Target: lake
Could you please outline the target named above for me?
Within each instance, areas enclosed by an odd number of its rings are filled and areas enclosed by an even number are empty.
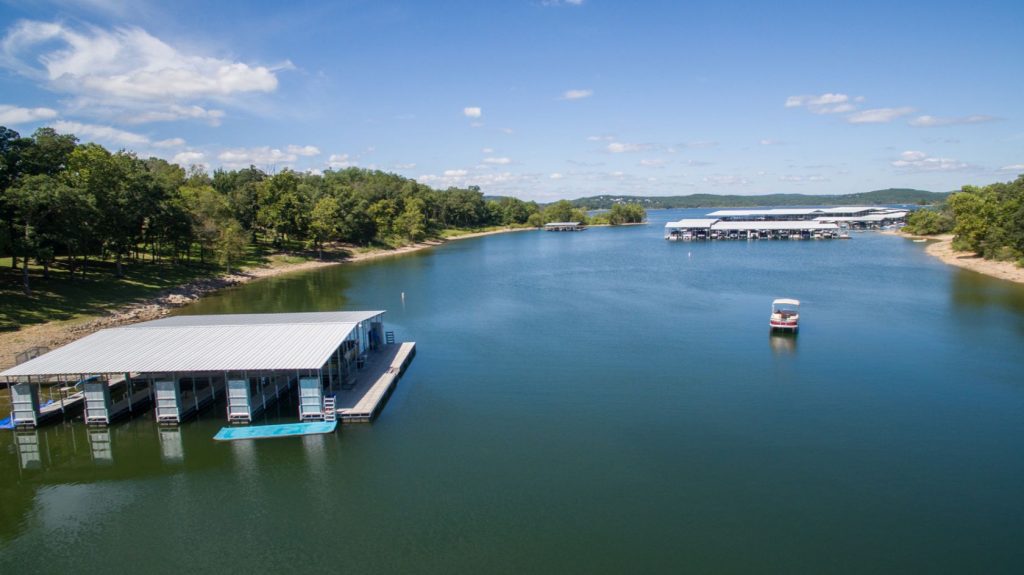
[[[257,572],[316,569],[373,573],[648,572],[1021,572],[1024,556],[1024,287],[948,266],[924,254],[923,244],[876,233],[853,233],[853,240],[664,242],[663,222],[703,214],[707,210],[651,211],[649,226],[592,229],[579,233],[521,232],[460,241],[409,255],[262,280],[205,299],[182,313],[387,309],[386,328],[417,345],[418,354],[381,415],[372,425],[347,425],[336,435],[222,444],[211,440],[224,421],[221,407],[173,432],[160,433],[149,415],[92,435],[78,422],[42,428],[35,436],[43,462],[24,469],[11,432],[0,433],[0,572],[192,571]],[[801,330],[797,337],[771,337],[767,324],[772,298],[801,299]],[[284,402],[270,419],[295,421],[295,403]]]

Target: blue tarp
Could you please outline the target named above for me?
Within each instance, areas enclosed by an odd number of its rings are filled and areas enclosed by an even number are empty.
[[[214,440],[225,441],[298,436],[316,434],[324,434],[334,432],[337,426],[336,422],[329,422],[293,423],[287,424],[241,427],[224,427],[214,436]]]

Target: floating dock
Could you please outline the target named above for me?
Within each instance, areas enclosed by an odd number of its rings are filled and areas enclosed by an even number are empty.
[[[344,422],[370,422],[378,414],[411,360],[415,354],[415,342],[404,342],[399,344],[388,344],[370,356],[364,368],[358,373],[353,385],[347,389],[343,387],[336,395],[337,416]]]
[[[318,434],[333,433],[338,425],[336,421],[329,422],[318,422],[236,427],[224,427],[213,438],[218,441],[227,441],[290,437]]]

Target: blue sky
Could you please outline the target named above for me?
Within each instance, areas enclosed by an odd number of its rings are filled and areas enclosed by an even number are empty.
[[[1012,179],[1024,171],[1024,43],[1022,2],[789,3],[785,2],[633,2],[602,0],[515,0],[488,2],[155,2],[100,0],[0,0],[0,123],[27,135],[45,124],[106,146],[208,167],[315,170],[359,166],[396,172],[436,187],[479,185],[485,192],[545,201],[599,194],[782,193],[851,193],[889,187],[913,187],[937,191]]]

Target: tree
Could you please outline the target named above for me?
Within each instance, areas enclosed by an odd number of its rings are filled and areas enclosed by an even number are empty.
[[[230,274],[233,262],[238,260],[245,252],[248,242],[248,235],[239,223],[232,218],[221,228],[218,238],[217,245],[217,250],[219,261],[225,267],[226,273]]]
[[[395,229],[401,236],[413,241],[420,241],[426,236],[427,226],[427,221],[424,214],[425,206],[423,200],[417,198],[413,198],[405,202],[405,207],[402,213],[396,220],[395,225]]]
[[[341,210],[338,202],[334,197],[327,196],[320,199],[315,205],[311,215],[309,227],[311,239],[314,246],[318,251],[318,258],[323,260],[323,246],[325,242],[337,239]]]

